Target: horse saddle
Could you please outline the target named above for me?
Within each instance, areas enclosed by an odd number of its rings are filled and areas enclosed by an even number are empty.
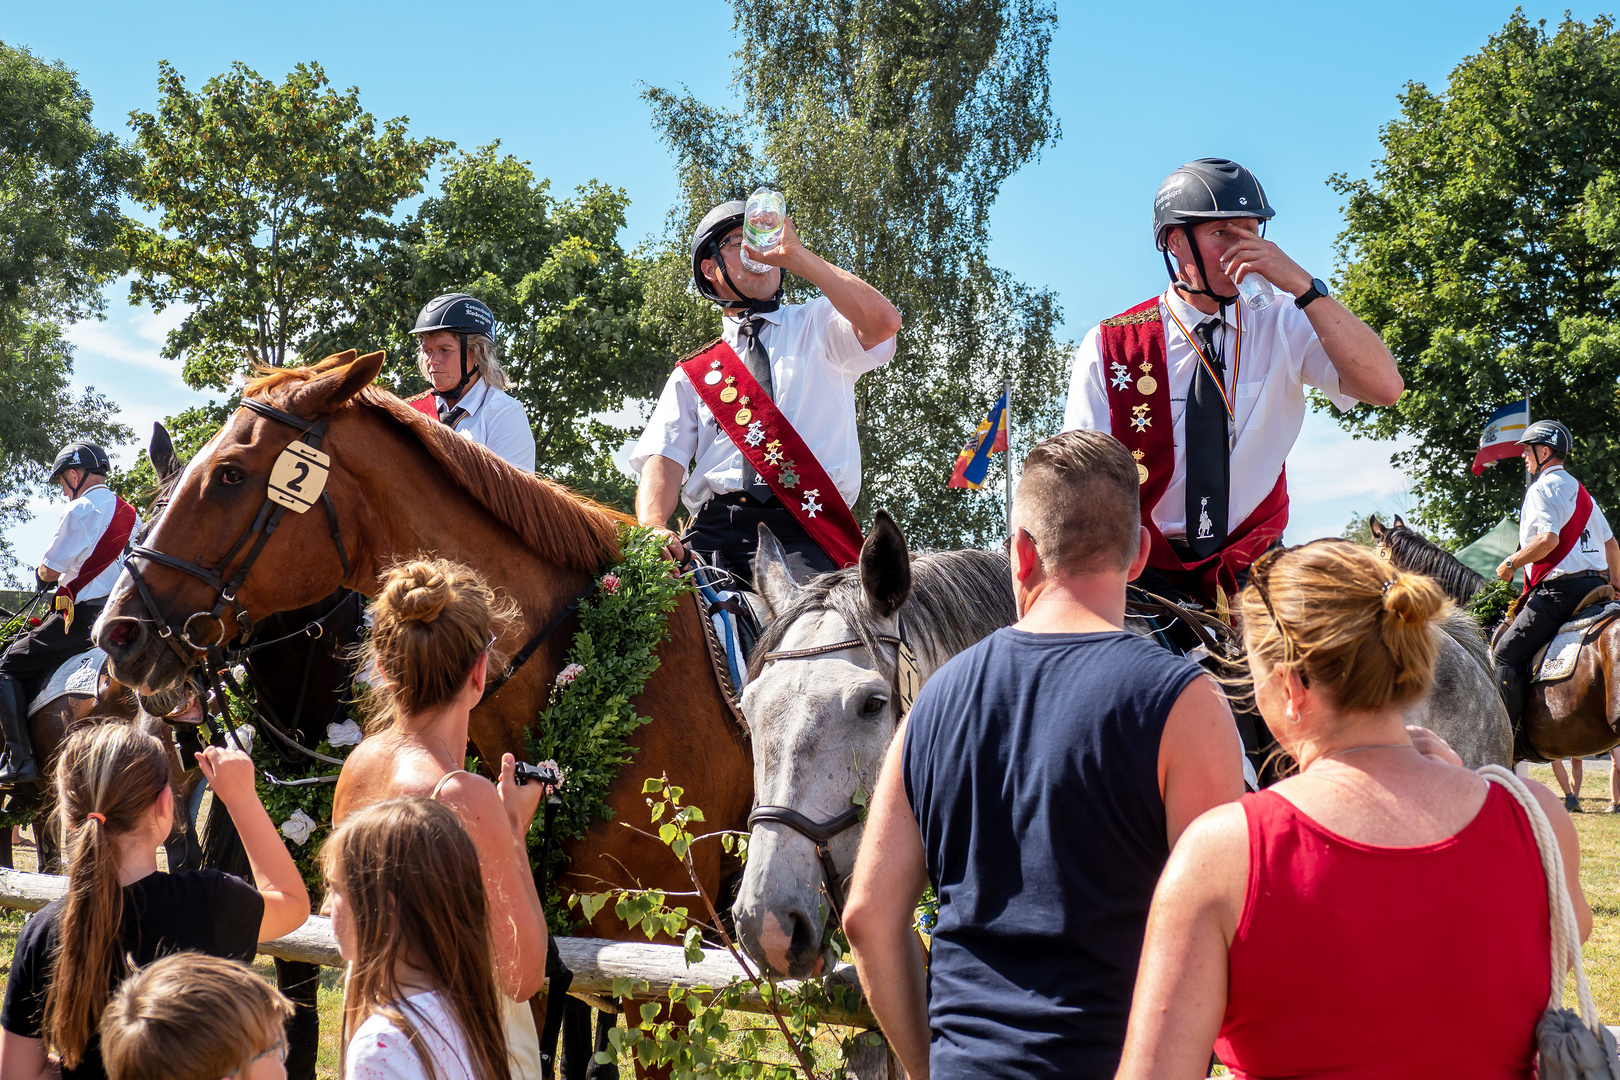
[[[1551,641],[1538,652],[1531,662],[1532,682],[1543,683],[1559,681],[1572,675],[1581,649],[1620,613],[1620,601],[1616,601],[1614,589],[1604,584],[1588,594],[1572,619],[1561,626]]]
[[[108,660],[107,654],[99,648],[92,649],[72,657],[61,664],[47,681],[43,689],[32,698],[27,709],[27,715],[31,717],[44,707],[61,698],[68,695],[95,697],[99,691],[100,679]]]

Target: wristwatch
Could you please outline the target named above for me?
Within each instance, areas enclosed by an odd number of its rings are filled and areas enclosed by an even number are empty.
[[[1329,286],[1319,278],[1312,277],[1311,282],[1311,287],[1296,299],[1295,303],[1298,308],[1303,309],[1318,298],[1330,295]]]

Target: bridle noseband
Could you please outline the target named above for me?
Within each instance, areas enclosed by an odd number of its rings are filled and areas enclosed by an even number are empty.
[[[835,917],[841,922],[845,897],[841,880],[830,850],[831,841],[861,822],[861,810],[853,805],[830,819],[818,822],[789,807],[759,804],[751,813],[748,820],[749,832],[759,823],[780,824],[798,833],[813,843],[824,874],[828,895]],[[904,637],[904,622],[897,620],[899,635],[877,635],[875,641],[896,648],[896,666],[891,682],[901,717],[911,708],[917,687],[917,667],[914,655]],[[808,659],[844,650],[868,648],[867,642],[857,639],[849,639],[800,649],[769,652],[762,657],[764,662]]]

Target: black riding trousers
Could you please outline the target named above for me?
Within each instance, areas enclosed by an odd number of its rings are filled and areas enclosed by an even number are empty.
[[[1493,650],[1494,661],[1523,672],[1536,652],[1556,635],[1558,629],[1574,615],[1582,599],[1602,583],[1602,577],[1594,572],[1561,576],[1545,580],[1532,590],[1513,621],[1496,640]]]
[[[29,699],[42,688],[45,680],[64,662],[90,649],[92,628],[105,603],[105,598],[77,605],[71,629],[65,628],[63,612],[54,612],[37,627],[14,642],[0,657],[0,675],[9,676],[22,686]]]
[[[838,569],[833,561],[808,534],[790,510],[774,497],[763,503],[743,493],[730,493],[709,499],[699,511],[691,527],[681,539],[686,546],[707,555],[738,579],[742,587],[752,590],[753,561],[757,551],[759,525],[766,525],[788,554],[790,567],[800,579],[807,573],[822,573]]]

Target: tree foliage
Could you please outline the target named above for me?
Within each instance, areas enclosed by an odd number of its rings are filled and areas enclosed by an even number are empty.
[[[628,200],[623,191],[595,181],[580,187],[573,198],[556,199],[525,162],[499,154],[496,143],[447,162],[442,186],[383,249],[377,282],[335,348],[357,340],[386,344],[393,361],[385,374],[401,392],[427,387],[415,366],[416,342],[409,332],[419,308],[435,295],[460,290],[480,297],[496,315],[502,361],[514,382],[509,392],[524,404],[536,436],[538,469],[583,493],[623,507],[633,499],[633,483],[610,461],[611,452],[634,434],[592,418],[620,408],[627,398],[655,394],[667,366],[667,351],[640,318],[645,264],[618,244]]]
[[[1057,429],[1065,363],[1053,331],[1061,318],[1054,295],[1018,283],[986,261],[990,213],[1001,184],[1060,134],[1050,106],[1046,60],[1056,14],[1037,0],[732,0],[742,42],[735,81],[744,103],[735,114],[664,89],[647,89],[657,128],[677,158],[682,192],[648,283],[648,318],[683,352],[715,336],[719,317],[691,288],[687,240],[707,209],[767,182],[785,192],[795,223],[811,249],[876,286],[900,309],[905,320],[894,361],[857,383],[856,402],[865,478],[856,517],[886,505],[922,547],[990,542],[1003,528],[1003,507],[995,484],[978,493],[945,487],[957,453],[1009,375],[1014,381],[1014,456]],[[807,299],[807,285],[789,279],[790,299]]]
[[[1600,505],[1614,506],[1620,493],[1620,321],[1620,41],[1608,17],[1585,23],[1566,18],[1554,35],[1517,12],[1500,31],[1452,72],[1443,93],[1412,82],[1401,95],[1401,115],[1382,129],[1383,156],[1369,181],[1335,176],[1330,183],[1347,198],[1339,290],[1342,299],[1381,333],[1402,366],[1408,388],[1399,405],[1388,409],[1357,408],[1339,419],[1352,432],[1386,437],[1409,432],[1418,444],[1396,460],[1413,478],[1423,523],[1468,539],[1489,528],[1522,497],[1522,473],[1511,464],[1493,466],[1480,482],[1467,469],[1491,411],[1530,392],[1533,418],[1558,418],[1570,426],[1576,439],[1573,465]]]
[[[155,113],[133,112],[130,120],[145,160],[134,191],[140,204],[162,213],[156,229],[132,221],[126,242],[137,273],[130,299],[161,310],[175,302],[193,309],[165,343],[164,356],[185,361],[185,378],[192,387],[225,389],[249,363],[280,365],[301,354],[305,341],[327,326],[354,316],[354,301],[377,281],[380,247],[395,236],[394,210],[400,202],[421,193],[428,169],[450,143],[409,137],[404,116],[379,123],[361,108],[358,90],[334,91],[319,64],[300,65],[279,85],[238,63],[193,94],[178,71],[164,61],[159,72],[160,103]]]
[[[113,420],[117,407],[90,387],[77,392],[71,387],[72,351],[61,332],[69,322],[99,313],[103,306],[102,285],[123,266],[117,243],[124,220],[117,203],[135,163],[129,149],[90,123],[92,101],[67,68],[42,61],[23,49],[0,44],[0,403],[0,530],[27,519],[27,497],[40,491],[57,449],[67,441],[87,439],[111,445],[130,437],[129,429]],[[15,562],[10,546],[0,537],[0,570],[9,574]]]

